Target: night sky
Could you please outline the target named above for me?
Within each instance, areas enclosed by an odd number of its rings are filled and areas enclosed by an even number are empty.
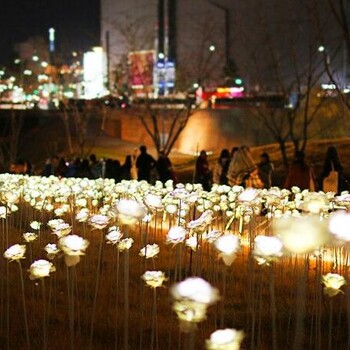
[[[26,41],[30,37],[40,36],[47,39],[48,35],[48,29],[53,26],[56,30],[56,46],[58,51],[70,51],[74,50],[79,51],[88,49],[92,46],[99,45],[100,37],[99,15],[100,11],[100,7],[99,0],[3,0],[0,6],[0,64],[6,64],[14,55],[13,51],[15,43]]]

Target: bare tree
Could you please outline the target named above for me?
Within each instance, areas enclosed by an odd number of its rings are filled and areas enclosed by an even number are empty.
[[[152,140],[158,154],[162,151],[167,155],[170,153],[177,139],[187,124],[189,119],[196,109],[195,101],[193,97],[178,98],[164,97],[166,98],[150,99],[139,99],[135,100],[133,111],[140,120],[146,131]]]
[[[318,51],[319,40],[309,28],[305,40],[307,44],[305,48],[300,47],[293,23],[289,26],[285,23],[284,32],[280,33],[285,36],[284,46],[281,50],[281,43],[274,38],[273,32],[269,27],[266,15],[262,14],[260,19],[262,28],[264,28],[264,38],[265,50],[259,54],[254,51],[250,52],[260,90],[259,95],[264,97],[266,103],[256,106],[254,114],[271,133],[275,140],[279,145],[284,165],[288,168],[287,142],[292,142],[294,152],[305,150],[308,143],[310,126],[318,115],[327,98],[324,94],[316,95],[321,77],[324,73],[323,60]],[[266,84],[265,70],[261,67],[259,58],[263,53],[269,74],[269,84]],[[312,26],[311,9],[303,8],[308,17],[306,25]],[[279,105],[273,104],[271,94],[279,98]]]

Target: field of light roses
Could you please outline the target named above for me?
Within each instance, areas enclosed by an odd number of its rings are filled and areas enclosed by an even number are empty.
[[[332,193],[312,193],[294,188],[290,191],[274,187],[268,190],[245,189],[238,186],[214,186],[210,192],[203,191],[200,185],[164,183],[157,182],[154,186],[142,181],[124,181],[118,184],[109,179],[66,179],[0,174],[0,237],[3,256],[0,266],[0,347],[4,349],[160,349],[345,349],[350,347],[350,307],[348,243],[350,239],[350,196],[347,192],[337,196]]]

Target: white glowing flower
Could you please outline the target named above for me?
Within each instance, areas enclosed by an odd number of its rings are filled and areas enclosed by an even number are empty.
[[[0,219],[5,219],[8,213],[8,209],[4,206],[0,206]]]
[[[123,234],[118,227],[114,226],[110,228],[109,229],[107,235],[106,233],[106,238],[107,244],[117,244],[120,240],[122,238]]]
[[[56,235],[60,238],[60,237],[68,235],[72,231],[72,227],[68,224],[63,221],[60,223],[58,223],[54,226],[53,231],[52,233]]]
[[[187,323],[195,323],[203,321],[206,317],[207,307],[216,302],[219,298],[219,294],[217,289],[213,287],[207,282],[201,278],[197,277],[192,277],[172,286],[170,291],[174,300],[173,309],[176,313],[180,321]]]
[[[197,219],[189,222],[188,224],[188,228],[193,229],[203,229],[212,222],[213,218],[213,212],[212,210],[208,210],[204,212],[203,212],[201,216]]]
[[[165,206],[165,211],[170,214],[174,214],[176,213],[178,209],[177,205],[173,204],[169,204]]]
[[[148,193],[144,198],[145,204],[150,208],[154,210],[159,210],[163,209],[163,207],[162,198],[159,196],[154,194]]]
[[[77,235],[67,235],[69,236],[64,236],[60,238],[58,243],[59,247],[63,252],[64,254],[72,256],[77,256],[84,255],[89,243],[86,239]]]
[[[185,245],[190,248],[194,251],[196,251],[198,247],[199,249],[198,241],[196,236],[191,236],[193,237],[189,237],[185,242]]]
[[[26,258],[24,256],[24,255],[26,251],[26,247],[25,245],[15,244],[7,249],[4,253],[4,258],[8,259],[10,261],[15,261]]]
[[[183,281],[176,284],[171,288],[171,293],[172,297],[176,300],[186,299],[191,300],[196,302],[210,305],[214,303],[219,300],[219,293],[217,289],[211,286],[208,282],[203,279],[199,277],[189,277]]]
[[[303,201],[302,202],[299,206],[299,209],[312,213],[316,214],[321,212],[323,210],[327,210],[329,205],[329,201],[326,195],[321,193],[319,193],[311,192],[306,194]]]
[[[273,228],[276,235],[280,236],[284,246],[286,249],[293,253],[309,253],[328,242],[329,237],[329,233],[327,229],[327,223],[319,218],[319,216],[313,215],[309,215],[309,216],[293,217],[273,219]]]
[[[182,242],[185,240],[187,232],[183,227],[179,226],[173,226],[175,227],[171,227],[167,234],[166,239],[166,243],[169,244],[174,244],[174,245]]]
[[[43,278],[49,276],[51,272],[55,271],[53,264],[46,260],[40,259],[31,264],[29,271],[30,276],[29,276],[31,280]]]
[[[138,202],[134,200],[122,199],[116,205],[116,209],[118,216],[119,219],[125,224],[132,224],[136,223],[141,220],[146,215],[146,211],[144,207]]]
[[[135,241],[131,238],[126,238],[117,243],[119,244],[117,246],[117,247],[120,252],[123,252],[125,250],[129,250],[133,244],[134,242]]]
[[[264,236],[260,235],[255,238],[254,243],[254,254],[259,264],[264,264],[264,263],[268,264],[273,261],[282,256],[282,252],[283,244],[281,240],[277,237]]]
[[[79,222],[86,222],[88,220],[89,216],[89,210],[85,208],[81,209],[76,215],[76,220]]]
[[[243,191],[243,192],[239,194],[238,199],[239,201],[246,202],[250,202],[255,200],[259,193],[260,192],[256,189],[252,188],[249,188]]]
[[[58,245],[49,243],[49,244],[46,245],[44,249],[47,253],[47,258],[51,260],[55,258],[56,256],[60,251],[57,247],[57,246]]]
[[[224,235],[219,237],[214,243],[215,248],[221,253],[228,254],[236,253],[239,250],[240,246],[240,242],[239,237],[235,235],[230,234],[228,235]]]
[[[49,220],[47,224],[53,231],[57,226],[59,226],[59,225],[64,223],[64,220],[62,219],[51,219],[53,220]]]
[[[221,235],[222,237],[223,232],[219,230],[212,230],[208,232],[207,232],[204,237],[207,241],[209,243],[214,243]]]
[[[99,229],[101,230],[107,226],[109,222],[109,217],[105,215],[97,214],[92,216],[91,216],[89,220],[89,224],[95,229]]]
[[[34,230],[40,230],[40,228],[42,224],[43,223],[41,223],[37,221],[33,221],[30,223],[30,227]]]
[[[160,250],[158,245],[156,244],[148,244],[147,246],[141,249],[139,255],[146,258],[146,259],[150,258],[154,258],[155,256],[159,254]]]
[[[237,235],[228,234],[230,235],[225,235],[221,236],[216,240],[214,242],[214,246],[218,251],[219,252],[219,256],[223,259],[224,263],[228,266],[232,265],[232,264],[236,257],[236,254],[240,248],[240,240]]]
[[[25,241],[29,243],[34,241],[38,238],[38,234],[37,234],[33,232],[27,232],[23,234],[23,237]]]
[[[346,282],[345,278],[338,274],[336,274],[328,273],[327,275],[323,275],[322,278],[322,282],[325,286],[324,290],[324,294],[328,295],[329,297],[333,297],[339,293],[343,293],[344,292],[340,289],[344,284],[345,286]]]
[[[146,284],[152,288],[162,287],[163,283],[168,279],[165,277],[165,273],[161,271],[146,271],[142,276],[141,278],[145,281]]]
[[[244,332],[233,329],[221,329],[214,332],[210,335],[210,339],[206,340],[206,350],[239,350],[242,342],[244,338]]]
[[[334,213],[330,215],[329,220],[329,230],[337,239],[342,241],[349,242],[350,240],[350,214],[344,211],[340,211]]]

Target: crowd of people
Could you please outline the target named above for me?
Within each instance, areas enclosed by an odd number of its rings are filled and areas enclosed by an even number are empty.
[[[71,161],[55,155],[49,158],[41,172],[41,176],[76,177],[92,179],[103,178],[110,178],[116,181],[136,179],[137,180],[145,180],[150,183],[155,183],[156,179],[164,183],[169,180],[177,181],[170,158],[161,150],[157,160],[148,153],[146,146],[141,145],[139,149],[135,148],[132,154],[127,155],[123,164],[117,159],[98,160],[94,154],[84,159],[77,158]],[[233,147],[231,151],[223,148],[215,165],[211,167],[208,158],[207,152],[202,150],[196,160],[193,181],[202,184],[204,190],[209,191],[213,184],[234,185],[257,188],[269,188],[274,185],[273,176],[275,168],[270,159],[269,154],[265,152],[260,155],[260,162],[255,162],[248,146]],[[327,149],[323,168],[318,177],[312,166],[305,161],[305,152],[297,151],[288,171],[283,187],[289,189],[296,186],[302,189],[330,191],[338,193],[350,189],[336,148],[332,146]],[[9,168],[11,173],[32,174],[32,165],[27,161],[18,161]]]
[[[71,160],[55,155],[47,159],[43,169],[39,174],[43,176],[73,177],[93,179],[102,178],[108,178],[113,179],[118,182],[124,179],[129,180],[134,179],[147,181],[153,183],[157,180],[164,182],[171,179],[175,180],[172,164],[168,156],[162,151],[160,152],[157,161],[147,152],[146,146],[142,145],[139,149],[135,148],[132,154],[127,155],[123,164],[119,160],[115,159],[98,160],[95,154],[91,154],[88,158],[76,158]],[[32,167],[28,161],[19,160],[10,166],[10,173],[23,174],[32,175]]]
[[[212,184],[219,184],[232,186],[237,185],[256,188],[269,188],[274,185],[273,181],[274,165],[271,161],[269,154],[265,152],[260,155],[260,162],[255,162],[248,146],[232,147],[231,153],[228,149],[223,149],[213,169],[210,168],[206,150],[201,151],[196,161],[194,181],[201,184],[205,190],[210,190]],[[350,189],[348,182],[344,174],[337,150],[333,145],[327,149],[327,151],[322,171],[317,177],[312,166],[305,161],[305,153],[302,151],[297,151],[290,167],[286,178],[283,187],[289,189],[296,186],[302,189],[308,189],[312,191],[322,190],[327,192],[330,191],[338,193],[342,191]]]

